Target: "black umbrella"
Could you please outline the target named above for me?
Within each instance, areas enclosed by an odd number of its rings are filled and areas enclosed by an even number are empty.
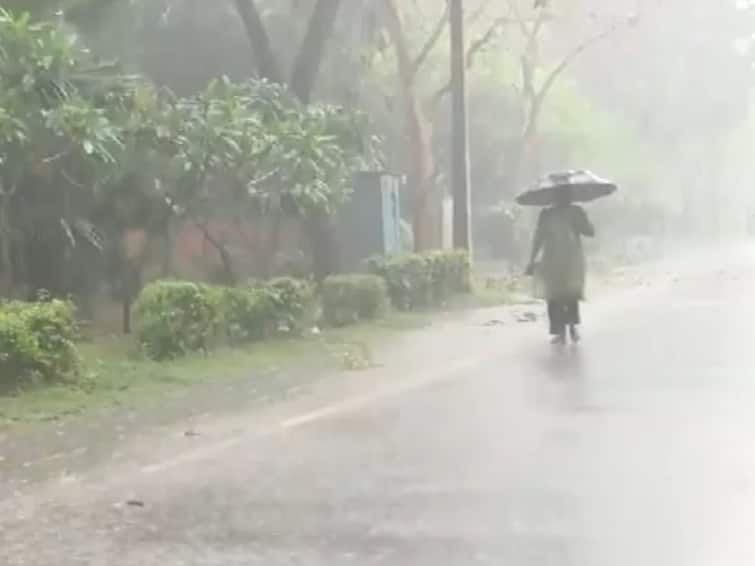
[[[537,188],[531,189],[519,195],[516,199],[517,204],[528,206],[549,206],[557,200],[557,194],[561,191],[570,191],[571,202],[589,202],[614,193],[618,188],[616,184],[601,178],[589,171],[582,170],[552,173],[546,176],[539,184]]]

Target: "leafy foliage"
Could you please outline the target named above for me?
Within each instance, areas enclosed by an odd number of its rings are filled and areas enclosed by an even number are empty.
[[[372,258],[367,261],[368,271],[385,279],[392,304],[400,310],[415,310],[441,304],[455,294],[468,292],[470,288],[471,266],[467,251],[436,251],[422,254],[405,254]]]
[[[244,288],[223,288],[219,290],[221,300],[222,318],[222,326],[227,339],[233,344],[240,344],[265,339],[278,331],[278,298],[275,292],[268,287],[248,287]]]
[[[0,118],[0,196],[0,241],[3,251],[0,261],[0,271],[14,283],[25,282],[33,287],[44,287],[60,293],[67,291],[60,282],[68,277],[63,261],[84,247],[101,249],[103,240],[87,217],[105,195],[114,171],[124,150],[125,117],[136,81],[114,73],[114,69],[98,60],[69,34],[55,24],[31,21],[28,16],[16,17],[0,9],[0,105],[3,109]],[[16,267],[26,267],[27,273],[20,273]]]
[[[173,281],[161,281],[147,286],[142,292],[137,303],[138,329],[139,340],[147,356],[157,360],[170,359],[194,352],[205,352],[210,348],[221,313],[219,297],[210,286],[187,282]]]
[[[389,303],[386,284],[383,278],[375,275],[359,274],[329,276],[322,282],[321,295],[324,322],[332,326],[343,326],[363,321],[373,320],[383,314]]]
[[[434,304],[441,304],[453,295],[470,292],[471,286],[471,262],[468,252],[461,250],[451,250],[449,251],[436,251],[425,254],[431,272],[432,290],[433,296],[432,300]]]
[[[368,271],[385,279],[392,304],[400,310],[414,310],[427,307],[432,303],[432,273],[427,257],[421,254],[403,254],[393,256],[372,258],[367,261]]]
[[[362,144],[364,117],[336,107],[325,106],[303,107],[281,87],[262,80],[239,84],[224,79],[211,82],[199,95],[178,100],[166,108],[166,137],[173,140],[167,177],[169,197],[185,214],[201,216],[207,205],[217,210],[218,199],[228,206],[245,206],[250,209],[305,215],[314,212],[334,212],[348,194],[350,172],[373,147]],[[214,189],[224,183],[229,190],[225,196]]]
[[[179,98],[141,78],[123,75],[116,66],[101,62],[62,26],[0,11],[0,273],[13,284],[48,288],[59,294],[70,293],[79,277],[73,266],[88,262],[93,269],[103,261],[95,256],[106,250],[117,265],[132,264],[139,258],[125,257],[122,244],[128,229],[144,230],[151,238],[166,233],[172,219],[189,220],[228,258],[222,243],[211,238],[209,227],[217,218],[225,222],[232,215],[248,218],[261,214],[309,215],[335,212],[348,196],[350,171],[374,154],[375,140],[365,136],[366,123],[363,115],[334,106],[303,106],[282,87],[261,80],[235,83],[227,79],[213,80],[202,92]]]
[[[138,332],[139,340],[146,355],[156,360],[171,359],[195,352],[206,352],[219,343],[225,341],[235,344],[258,341],[279,333],[289,333],[299,330],[309,321],[314,305],[314,289],[309,282],[283,277],[264,284],[241,287],[213,286],[181,281],[158,281],[147,286],[141,293],[137,302]]]
[[[74,308],[70,302],[53,300],[34,302],[12,302],[0,303],[0,388],[40,382],[57,382],[75,377],[79,368],[79,357],[74,342],[77,335],[77,327]]]
[[[276,317],[279,331],[294,332],[301,331],[306,324],[310,322],[313,317],[316,299],[314,286],[308,281],[289,277],[275,278],[266,285],[273,294],[277,312]]]

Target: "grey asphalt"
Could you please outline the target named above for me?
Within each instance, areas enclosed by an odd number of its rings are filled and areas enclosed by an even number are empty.
[[[742,251],[649,286],[626,291],[586,305],[585,343],[576,348],[554,348],[546,343],[541,324],[518,324],[497,311],[484,311],[415,336],[379,369],[354,374],[305,398],[255,414],[238,414],[201,423],[196,439],[168,433],[118,449],[120,455],[82,475],[62,476],[0,499],[0,563],[12,566],[111,566],[362,565],[683,566],[755,564],[755,441],[755,342],[752,333],[755,310],[755,254]],[[498,317],[504,324],[484,324]]]

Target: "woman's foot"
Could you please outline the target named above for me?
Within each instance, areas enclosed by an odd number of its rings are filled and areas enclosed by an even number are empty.
[[[575,325],[571,325],[569,328],[570,337],[572,342],[576,344],[580,342],[581,338],[578,329]]]
[[[566,342],[566,338],[565,333],[560,333],[562,334],[557,334],[553,336],[551,340],[551,344],[556,345],[564,345]]]

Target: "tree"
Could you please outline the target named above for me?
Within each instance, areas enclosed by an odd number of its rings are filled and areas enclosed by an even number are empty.
[[[529,166],[538,171],[536,143],[540,121],[544,106],[556,83],[573,63],[590,48],[628,26],[634,26],[637,22],[637,16],[633,14],[619,21],[612,21],[608,25],[590,33],[568,49],[559,57],[555,63],[547,64],[543,62],[542,51],[543,35],[547,27],[552,25],[556,17],[549,9],[550,3],[546,1],[536,1],[530,10],[527,7],[529,0],[522,6],[522,0],[507,0],[520,35],[519,39],[520,45],[518,56],[520,72],[520,81],[517,87],[522,107],[522,122],[515,156],[509,162],[509,185],[517,189],[521,183],[524,170]]]
[[[317,105],[303,106],[283,88],[263,80],[237,84],[224,79],[212,83],[196,96],[178,100],[167,109],[166,134],[170,144],[170,165],[164,185],[166,198],[180,215],[190,221],[216,250],[221,258],[225,283],[234,283],[236,278],[232,257],[222,239],[212,229],[214,219],[224,221],[239,213],[249,217],[272,216],[277,226],[284,215],[306,218],[333,214],[348,196],[350,171],[371,149],[362,143],[363,122],[360,116],[336,107]],[[278,242],[268,242],[272,255]],[[275,230],[271,237],[278,238]]]
[[[409,148],[409,176],[413,199],[413,223],[415,247],[420,250],[439,246],[439,234],[437,226],[439,219],[439,193],[437,182],[440,175],[434,155],[432,117],[445,96],[449,91],[449,79],[430,93],[423,93],[420,83],[420,75],[446,31],[449,15],[447,6],[432,19],[433,24],[426,36],[420,43],[420,47],[416,56],[411,53],[411,48],[404,21],[407,10],[399,8],[399,4],[393,0],[384,0],[385,24],[396,55],[396,62],[405,117],[406,137]],[[505,19],[491,15],[488,10],[491,3],[483,0],[474,6],[467,18],[467,24],[474,24],[485,16],[490,21],[480,35],[468,46],[466,56],[467,66],[471,67],[477,53],[488,46],[496,39]]]
[[[332,33],[340,6],[342,0],[317,0],[310,17],[306,32],[296,56],[293,68],[288,79],[273,50],[271,41],[255,0],[235,0],[235,6],[247,32],[259,75],[275,83],[287,84],[295,96],[304,104],[310,101],[327,42]]]
[[[246,29],[259,75],[275,83],[287,84],[295,96],[305,105],[310,102],[320,66],[325,53],[325,48],[334,26],[342,0],[317,0],[310,17],[308,26],[297,55],[290,76],[287,81],[273,50],[271,42],[255,0],[235,0],[235,6]],[[336,246],[329,216],[319,213],[310,221],[309,228],[312,238],[316,275],[321,278],[336,270]]]
[[[0,271],[6,291],[24,286],[65,295],[98,282],[102,271],[107,271],[123,302],[124,330],[129,331],[131,301],[139,290],[145,266],[156,241],[168,239],[172,219],[191,222],[215,248],[222,261],[227,283],[236,280],[232,255],[211,227],[215,219],[225,222],[239,214],[247,218],[288,215],[304,218],[333,213],[348,195],[351,170],[371,159],[375,141],[364,136],[366,123],[362,114],[334,106],[301,103],[283,87],[262,80],[235,83],[227,79],[216,80],[195,96],[178,97],[140,78],[119,74],[116,67],[103,65],[62,27],[0,12],[0,257]]]
[[[82,238],[97,247],[99,243],[80,207],[102,188],[95,180],[102,170],[113,164],[121,147],[120,129],[106,110],[106,101],[117,96],[129,81],[110,80],[109,71],[54,25],[31,22],[28,16],[16,18],[3,9],[0,13],[0,87],[2,95],[4,141],[0,161],[0,236],[2,240],[1,269],[8,288],[18,282],[18,268],[25,268],[25,277],[33,282],[35,274],[54,272],[60,261]]]
[[[729,179],[741,177],[745,171],[727,162],[732,147],[728,139],[745,123],[750,103],[752,80],[751,61],[738,49],[754,29],[752,17],[742,2],[726,1],[712,3],[700,0],[666,0],[662,2],[640,2],[640,28],[637,34],[619,34],[583,54],[570,68],[571,76],[580,81],[583,91],[596,105],[633,126],[640,141],[636,161],[644,164],[632,178],[635,198],[651,199],[683,217],[675,226],[689,235],[704,232],[708,238],[717,231],[714,211],[719,205],[734,200],[716,195]],[[592,0],[588,8],[601,9],[602,4]],[[551,28],[561,34],[566,33],[560,28]],[[639,171],[650,169],[640,177]]]
[[[415,249],[421,250],[433,247],[437,240],[433,235],[433,229],[428,218],[428,203],[433,186],[435,168],[430,127],[417,92],[417,73],[423,62],[438,40],[442,32],[442,27],[448,19],[446,13],[415,61],[411,56],[400,12],[396,3],[392,0],[385,0],[386,16],[386,23],[396,54],[397,65],[405,112],[406,135],[410,150],[409,164],[410,170],[409,176],[413,199],[413,224]]]

